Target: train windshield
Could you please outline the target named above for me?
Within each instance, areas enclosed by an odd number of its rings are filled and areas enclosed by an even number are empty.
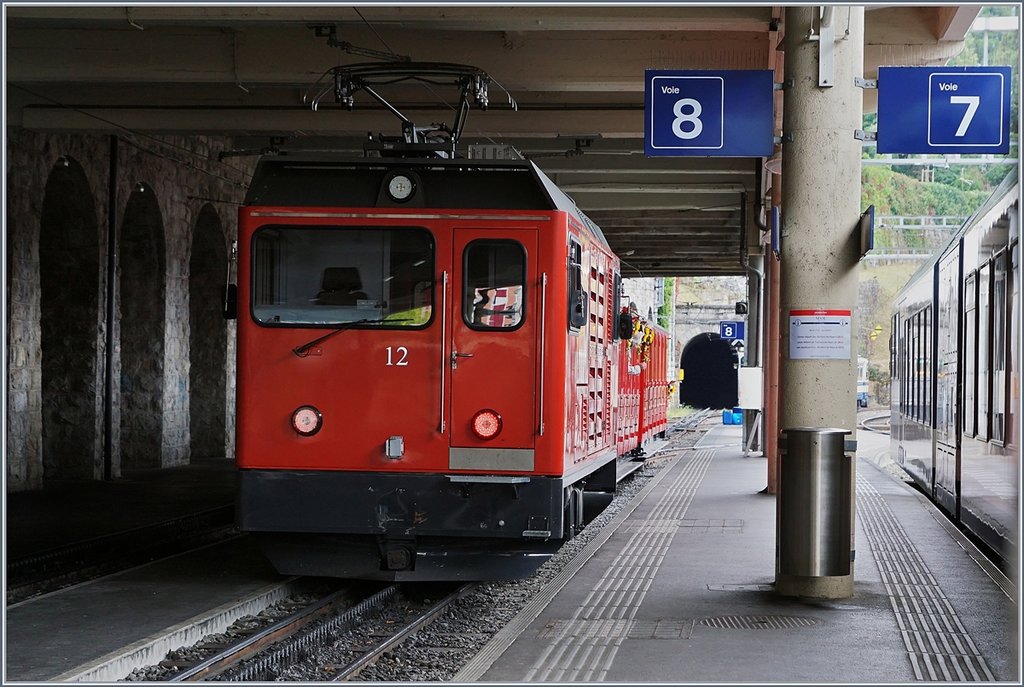
[[[415,227],[319,227],[267,226],[254,233],[252,248],[252,316],[264,325],[332,325],[363,320],[383,321],[384,326],[421,327],[431,319],[435,250],[432,236],[426,229]]]

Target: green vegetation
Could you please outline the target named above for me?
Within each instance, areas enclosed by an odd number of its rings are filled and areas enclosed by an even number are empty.
[[[994,165],[1007,171],[986,189],[966,190],[940,182],[923,182],[911,177],[894,165],[891,169],[884,166],[864,166],[862,173],[862,202],[864,206],[875,205],[876,215],[925,216],[929,215],[966,217],[973,213],[989,195],[992,188],[999,183],[1009,170],[1009,165]]]
[[[871,265],[865,264],[861,266],[858,311],[859,320],[858,355],[869,359],[870,396],[872,403],[887,404],[889,399],[889,343],[891,331],[891,309],[896,295],[920,266],[919,262],[898,262],[887,264]],[[872,339],[872,332],[877,332]]]
[[[990,195],[990,189],[964,190],[955,186],[937,182],[921,182],[902,173],[895,167],[875,166],[864,166],[862,173],[862,207],[874,205],[876,217],[883,216],[925,217],[932,216],[954,218],[957,224],[971,215]],[[934,250],[940,235],[918,231],[906,231],[876,223],[875,245],[878,250],[897,248],[923,250]],[[1002,181],[1001,176],[992,187]],[[988,183],[977,186],[988,187]]]
[[[1015,165],[996,162],[985,165],[944,165],[942,158],[936,157],[932,167],[898,163],[899,159],[914,156],[895,154],[892,166],[862,166],[862,207],[875,206],[876,216],[942,216],[966,219],[986,200],[996,186],[1015,169]],[[896,295],[926,258],[923,254],[922,261],[906,261],[883,264],[862,263],[860,274],[858,354],[869,359],[869,377],[872,403],[887,404],[889,399],[889,344],[892,306]],[[972,31],[967,35],[963,50],[949,62],[949,66],[1011,66],[1013,70],[1011,100],[1011,141],[1018,142],[1020,59],[1020,34],[1015,31]],[[898,232],[876,225],[875,246],[880,249],[898,247],[912,249],[932,248],[923,232],[904,231]],[[1019,6],[985,6],[979,16],[1014,16],[1019,14]],[[864,130],[877,131],[877,113],[870,113],[864,116]],[[863,157],[868,159],[881,157],[874,148],[865,148]],[[1019,143],[1013,143],[1010,158],[1019,158]]]
[[[658,309],[658,325],[665,329],[669,329],[671,324],[671,320],[674,316],[675,284],[675,278],[671,277],[664,278],[663,301],[662,305]]]
[[[696,412],[696,409],[688,405],[678,405],[670,402],[670,404],[667,415],[670,420],[674,420],[686,417]]]

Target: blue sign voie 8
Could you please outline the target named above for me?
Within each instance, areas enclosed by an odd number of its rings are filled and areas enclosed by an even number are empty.
[[[720,338],[732,340],[744,338],[744,323],[740,321],[720,321]]]
[[[877,149],[879,153],[981,153],[1004,154],[1009,152],[1010,90],[1011,67],[879,67],[878,122]]]
[[[773,149],[773,72],[769,70],[645,70],[645,155],[650,156],[771,156]]]

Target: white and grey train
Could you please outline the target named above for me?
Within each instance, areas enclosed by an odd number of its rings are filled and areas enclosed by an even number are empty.
[[[891,409],[891,445],[897,462],[944,512],[1006,561],[1016,561],[1019,542],[1019,487],[1021,434],[1020,377],[1021,302],[1020,297],[1019,184],[1016,168],[999,186],[981,208],[964,223],[945,248],[915,274],[897,297],[892,318],[890,361],[892,384]]]

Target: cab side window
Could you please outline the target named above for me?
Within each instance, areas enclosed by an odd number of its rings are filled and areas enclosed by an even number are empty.
[[[474,240],[465,247],[463,258],[463,317],[466,324],[474,330],[516,329],[523,322],[525,305],[526,254],[522,245],[515,240]]]
[[[567,281],[568,289],[568,321],[570,330],[577,330],[587,322],[588,308],[587,295],[584,291],[582,276],[582,245],[574,239],[570,239],[567,269],[568,269]]]

